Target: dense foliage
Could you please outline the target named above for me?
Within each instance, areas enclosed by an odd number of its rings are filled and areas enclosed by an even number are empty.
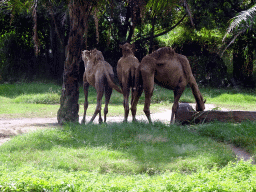
[[[128,41],[136,44],[137,52],[135,53],[139,60],[148,53],[162,46],[173,46],[177,52],[189,56],[194,73],[198,81],[215,86],[221,85],[225,86],[232,84],[229,80],[234,77],[237,82],[243,82],[252,86],[254,85],[253,71],[253,56],[254,50],[251,45],[254,44],[254,34],[253,30],[235,41],[234,46],[232,46],[225,52],[224,57],[220,58],[222,51],[226,45],[221,41],[229,24],[230,19],[243,10],[250,8],[255,3],[252,1],[230,0],[206,3],[202,0],[193,1],[195,0],[185,1],[181,4],[177,1],[140,1],[136,2],[130,1],[115,0],[110,2],[106,2],[102,1],[89,17],[85,43],[83,48],[91,49],[96,47],[102,51],[106,59],[111,65],[115,67],[118,59],[122,56],[119,48],[119,44]],[[38,78],[53,78],[60,82],[64,67],[65,53],[65,49],[69,35],[69,19],[67,1],[39,1],[37,8],[37,26],[39,42],[39,55],[36,57],[34,53],[34,42],[33,38],[34,32],[34,22],[30,6],[34,4],[29,3],[17,4],[14,8],[12,5],[16,0],[1,2],[0,15],[1,29],[0,34],[1,64],[0,62],[1,74],[1,81],[32,80]],[[82,78],[83,66],[81,63],[80,68],[80,81]],[[232,64],[233,58],[238,58],[239,62],[234,59],[234,65]]]

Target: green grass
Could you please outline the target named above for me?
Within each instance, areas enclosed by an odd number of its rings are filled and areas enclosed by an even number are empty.
[[[220,143],[210,139],[213,135],[203,134],[202,130],[207,128],[207,125],[180,127],[176,125],[169,126],[159,123],[152,125],[141,123],[117,123],[97,125],[90,124],[86,126],[71,123],[59,128],[42,130],[18,136],[0,147],[0,191],[7,191],[252,191],[256,190],[256,166],[244,161],[235,162],[236,160],[230,149],[224,143]],[[217,128],[221,125],[217,123],[210,126]],[[223,137],[228,138],[229,131]],[[222,123],[222,126],[230,125]],[[247,127],[247,123],[242,126]]]
[[[238,147],[244,148],[246,150],[251,154],[256,155],[256,131],[255,126],[256,128],[256,122],[244,121],[246,122],[238,123],[225,123],[225,124],[218,122],[196,126],[196,128],[199,134],[203,136],[207,136],[215,139],[222,142],[231,143]]]
[[[215,104],[221,107],[227,108],[233,110],[249,110],[254,111],[256,107],[256,90],[251,89],[247,90],[236,90],[232,88],[219,89],[209,88],[202,88],[200,89],[205,99],[206,98],[207,99],[207,103],[210,103]]]
[[[207,124],[185,126],[173,125],[169,126],[157,122],[152,125],[143,123],[110,123],[98,125],[91,124],[83,125],[71,123],[61,127],[50,128],[17,136],[0,146],[0,191],[256,191],[256,167],[249,162],[237,161],[231,150],[226,144],[230,143],[243,148],[255,156],[256,136],[256,122],[230,123],[223,123],[215,122]],[[23,117],[55,117],[59,107],[58,100],[61,90],[61,86],[49,83],[28,83],[15,84],[0,84],[0,117],[10,118]],[[212,103],[218,106],[233,109],[255,110],[256,95],[254,90],[244,90],[240,92],[229,88],[223,89],[201,88],[200,90],[208,103]],[[173,92],[156,86],[151,107],[152,112],[160,111],[167,108],[171,109],[171,105],[173,101]],[[109,111],[109,116],[123,114],[122,96],[113,90]],[[93,114],[96,104],[96,92],[94,88],[89,88],[89,102],[88,115]],[[194,99],[191,91],[188,87],[181,97],[181,101],[193,103]],[[84,101],[83,91],[80,87],[80,116],[83,112],[82,105]],[[143,114],[143,107],[144,95],[142,95],[138,109],[139,114]]]
[[[24,83],[6,84],[0,84],[0,96],[13,99],[20,96],[24,95],[28,95],[45,94],[60,94],[61,88],[62,87],[53,83],[31,82],[33,83]]]
[[[31,133],[18,137],[13,138],[10,142],[4,144],[0,150],[1,153],[0,162],[8,162],[8,168],[12,167],[32,165],[36,167],[50,167],[53,169],[63,169],[67,171],[88,171],[92,170],[104,173],[113,173],[140,174],[149,171],[157,173],[167,171],[165,170],[188,172],[195,171],[203,167],[209,169],[216,165],[220,167],[227,164],[231,160],[235,160],[231,152],[221,144],[214,142],[210,139],[201,137],[185,129],[175,126],[169,126],[157,123],[153,126],[142,123],[126,123],[122,124],[112,123],[114,124],[92,125],[77,125],[73,124],[67,125],[64,128],[43,130]],[[22,153],[26,154],[25,157]]]
[[[34,83],[4,84],[0,84],[0,117],[5,118],[35,117],[56,117],[59,106],[59,101],[61,93],[61,86],[51,83],[32,82]],[[237,91],[231,88],[224,89],[208,88],[199,88],[207,102],[205,103],[214,104],[220,108],[226,108],[234,110],[255,110],[256,104],[255,105],[256,97],[255,90],[245,90]],[[165,89],[156,85],[155,88],[150,108],[152,113],[160,111],[163,109],[171,109],[173,101],[173,91]],[[123,108],[123,99],[122,95],[113,90],[109,106],[109,112],[108,116],[123,116],[124,109]],[[96,105],[96,90],[92,87],[90,87],[88,100],[89,102],[88,115],[93,115]],[[180,99],[180,102],[194,103],[195,101],[190,88],[187,87]],[[82,116],[84,99],[83,90],[80,86],[80,95],[79,100],[80,108],[79,115]],[[139,115],[143,115],[143,106],[145,97],[143,93],[139,103],[137,113]],[[103,104],[102,108],[104,108],[104,96],[103,99]]]
[[[254,191],[256,188],[255,179],[256,171],[255,166],[252,166],[248,163],[242,161],[236,164],[231,163],[222,169],[213,169],[209,171],[203,169],[199,172],[194,173],[187,175],[177,172],[167,172],[160,175],[155,175],[151,176],[147,174],[133,175],[107,174],[102,174],[95,172],[87,172],[83,171],[79,172],[68,172],[61,170],[57,171],[53,171],[50,169],[41,170],[33,167],[26,167],[20,168],[14,173],[8,174],[8,170],[6,168],[0,167],[0,172],[5,178],[1,177],[3,183],[0,187],[4,190],[9,191],[33,191],[98,191],[102,192],[107,191],[175,191],[179,192],[196,191],[236,191],[240,192],[249,191]],[[6,184],[11,184],[7,186]]]
[[[207,137],[200,136],[190,131],[185,127],[180,127],[175,125],[169,126],[159,123],[152,125],[141,123],[126,123],[120,124],[112,123],[114,124],[90,125],[85,126],[74,124],[67,124],[66,126],[53,129],[42,130],[15,137],[10,141],[3,144],[0,148],[0,188],[2,185],[2,190],[14,187],[21,190],[28,189],[27,191],[32,191],[41,187],[52,191],[53,186],[63,191],[66,187],[74,187],[77,191],[84,190],[90,186],[93,191],[108,189],[114,191],[118,189],[127,190],[132,188],[139,189],[152,189],[162,187],[167,189],[172,186],[171,182],[168,178],[174,179],[176,174],[176,182],[181,182],[182,180],[197,174],[203,170],[206,172],[216,171],[228,165],[228,163],[236,160],[230,149],[223,144],[214,141]],[[121,186],[117,184],[119,178],[121,181]],[[138,178],[142,183],[137,183]],[[153,181],[152,185],[148,184]],[[113,184],[109,186],[109,182]]]

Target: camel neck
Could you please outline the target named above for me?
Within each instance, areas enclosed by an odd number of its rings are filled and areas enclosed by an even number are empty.
[[[126,50],[121,53],[123,53],[123,57],[127,57],[131,55],[132,56],[134,56],[133,52],[130,50]]]

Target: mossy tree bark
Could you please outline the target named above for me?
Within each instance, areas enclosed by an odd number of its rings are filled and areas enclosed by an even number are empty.
[[[69,5],[70,27],[70,32],[69,37],[68,44],[66,48],[66,59],[64,65],[64,67],[62,93],[60,100],[60,107],[57,115],[58,123],[62,124],[66,122],[77,122],[79,119],[79,114],[78,116],[79,108],[78,102],[79,96],[79,62],[81,59],[81,49],[85,39],[84,36],[89,15],[92,8],[92,4],[90,1],[70,0]]]

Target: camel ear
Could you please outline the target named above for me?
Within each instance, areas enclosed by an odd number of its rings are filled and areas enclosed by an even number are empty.
[[[206,99],[205,98],[204,103],[206,103]]]
[[[132,45],[131,43],[131,48],[133,51],[133,52],[137,51],[136,48],[135,43],[133,43]]]

